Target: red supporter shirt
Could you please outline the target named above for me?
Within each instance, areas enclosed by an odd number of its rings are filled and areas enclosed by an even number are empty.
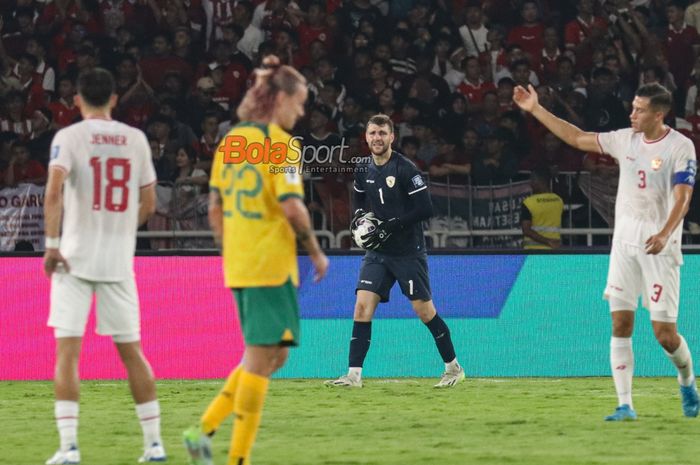
[[[328,28],[324,26],[314,27],[308,25],[302,22],[298,26],[297,30],[300,48],[305,49],[314,41],[318,40],[324,44],[327,50],[331,50],[332,46],[332,37]]]
[[[71,124],[80,116],[80,111],[78,107],[74,105],[70,107],[61,100],[52,102],[48,105],[48,109],[52,112],[53,120],[58,127],[62,128]]]
[[[191,66],[183,59],[172,55],[164,57],[150,57],[142,59],[139,64],[141,68],[143,78],[152,88],[156,89],[161,86],[164,76],[169,72],[174,72],[180,75],[185,82],[185,86],[189,85],[193,74]]]
[[[225,68],[223,80],[222,90],[229,98],[231,102],[236,102],[242,99],[244,93],[247,88],[246,83],[248,76],[248,72],[244,65],[238,62],[232,62]]]
[[[695,28],[684,23],[683,27],[680,31],[676,31],[671,25],[668,29],[665,42],[666,54],[669,64],[669,71],[673,74],[675,82],[681,85],[686,82],[692,71],[694,62],[693,58],[694,54],[692,46],[700,44],[700,37]]]
[[[29,179],[35,179],[47,176],[46,175],[46,169],[38,161],[34,160],[29,160],[24,166],[14,165],[14,172],[15,182],[19,183]],[[3,179],[7,171],[3,171],[1,177],[2,175]]]
[[[480,104],[483,100],[483,95],[488,91],[496,89],[495,85],[490,82],[479,81],[479,83],[475,85],[464,80],[463,80],[457,88],[456,90],[463,95],[466,96],[470,104],[471,103]]]
[[[595,27],[604,31],[607,31],[607,23],[603,18],[597,17],[593,17],[590,23],[585,22],[582,18],[578,17],[576,19],[566,24],[564,32],[564,38],[566,46],[570,44],[576,46],[585,40],[585,38],[590,36],[592,27]]]
[[[537,73],[541,80],[541,83],[544,84],[548,83],[556,77],[557,73],[557,61],[562,55],[558,48],[556,52],[553,56],[547,55],[544,48],[539,58],[539,64],[538,73]]]
[[[544,27],[539,23],[531,27],[521,25],[512,29],[508,35],[507,40],[507,44],[515,44],[522,48],[525,53],[529,54],[530,57],[536,59],[541,55],[541,51],[544,45],[543,36]]]

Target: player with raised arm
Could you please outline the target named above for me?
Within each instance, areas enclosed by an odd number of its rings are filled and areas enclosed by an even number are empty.
[[[155,212],[155,188],[156,176],[147,139],[142,131],[111,119],[111,110],[116,105],[115,84],[112,75],[104,69],[96,68],[81,74],[78,79],[78,95],[74,98],[84,120],[59,131],[53,138],[44,206],[46,245],[44,269],[51,282],[49,326],[53,327],[57,345],[55,377],[55,413],[60,439],[60,448],[45,464],[50,465],[81,463],[77,435],[80,385],[78,367],[82,341],[93,297],[97,296],[97,334],[111,336],[127,371],[129,384],[143,432],[145,450],[138,462],[163,462],[166,457],[160,433],[160,410],[153,373],[141,349],[139,305],[133,267],[137,228]]]
[[[691,354],[684,337],[678,333],[676,323],[679,309],[682,221],[688,209],[696,177],[696,157],[693,143],[680,133],[666,126],[663,121],[673,102],[671,94],[660,84],[650,84],[639,87],[632,103],[631,128],[605,133],[586,132],[548,112],[540,105],[534,88],[515,87],[514,100],[522,110],[529,112],[564,142],[582,151],[608,154],[615,158],[621,170],[615,211],[615,226],[608,274],[604,297],[608,300],[612,319],[612,335],[610,347],[610,361],[619,404],[614,413],[606,417],[607,421],[635,420],[637,416],[632,404],[632,383],[634,360],[631,340],[638,299],[641,294],[643,305],[649,310],[655,337],[678,372],[683,414],[689,417],[697,417],[699,404]]]
[[[248,162],[226,163],[223,156],[232,137],[244,138],[246,145],[292,144],[292,136],[288,133],[303,114],[307,91],[306,79],[291,66],[281,65],[277,56],[267,56],[263,62],[264,68],[256,70],[255,84],[247,93],[237,111],[240,121],[219,144],[212,168],[209,218],[216,242],[222,246],[225,286],[233,289],[245,342],[245,352],[241,364],[232,371],[220,392],[209,405],[198,425],[184,432],[184,437],[192,465],[212,464],[210,439],[225,419],[234,412],[235,416],[228,461],[228,465],[249,465],[252,448],[260,422],[270,376],[285,364],[290,346],[299,344],[299,312],[296,287],[298,283],[296,239],[306,248],[316,272],[316,282],[325,275],[329,263],[312,232],[309,214],[303,202],[303,188],[299,163],[289,159],[280,165]]]
[[[352,224],[354,230],[360,222],[370,218],[376,218],[381,221],[374,230],[362,238],[364,247],[367,251],[362,263],[357,286],[353,329],[350,344],[349,367],[348,374],[325,382],[330,386],[362,387],[362,368],[371,341],[371,322],[379,302],[388,302],[391,288],[398,281],[403,294],[410,300],[413,310],[430,331],[445,365],[445,370],[440,380],[435,386],[440,388],[453,386],[465,379],[464,371],[457,360],[448,327],[436,311],[431,295],[425,242],[422,223],[432,215],[432,205],[427,186],[415,165],[402,155],[391,148],[395,137],[393,123],[387,115],[378,114],[369,119],[366,131],[366,139],[373,159],[357,169],[354,182],[354,203],[356,209]]]

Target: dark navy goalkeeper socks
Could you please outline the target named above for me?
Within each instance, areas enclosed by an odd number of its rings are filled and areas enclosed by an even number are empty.
[[[362,367],[367,353],[369,349],[371,338],[371,322],[361,322],[355,321],[354,324],[350,344],[349,367]]]
[[[455,360],[456,356],[454,348],[452,343],[449,329],[444,321],[437,313],[434,318],[427,323],[425,323],[433,336],[439,352],[444,362],[448,363]]]

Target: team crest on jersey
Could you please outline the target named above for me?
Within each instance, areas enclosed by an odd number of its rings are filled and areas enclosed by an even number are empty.
[[[395,177],[393,176],[388,176],[386,179],[386,183],[389,188],[393,188],[393,187],[395,184]]]
[[[657,159],[653,159],[651,163],[651,168],[656,171],[656,170],[660,169],[660,168],[662,164],[662,159],[660,158],[655,158]]]

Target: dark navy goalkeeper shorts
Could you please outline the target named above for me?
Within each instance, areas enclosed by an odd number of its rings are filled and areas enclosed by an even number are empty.
[[[428,301],[432,299],[431,295],[427,261],[427,254],[422,254],[417,256],[403,257],[390,256],[372,251],[368,251],[363,259],[356,290],[365,290],[378,294],[382,302],[388,302],[391,288],[398,280],[402,293],[410,300],[421,300]]]

